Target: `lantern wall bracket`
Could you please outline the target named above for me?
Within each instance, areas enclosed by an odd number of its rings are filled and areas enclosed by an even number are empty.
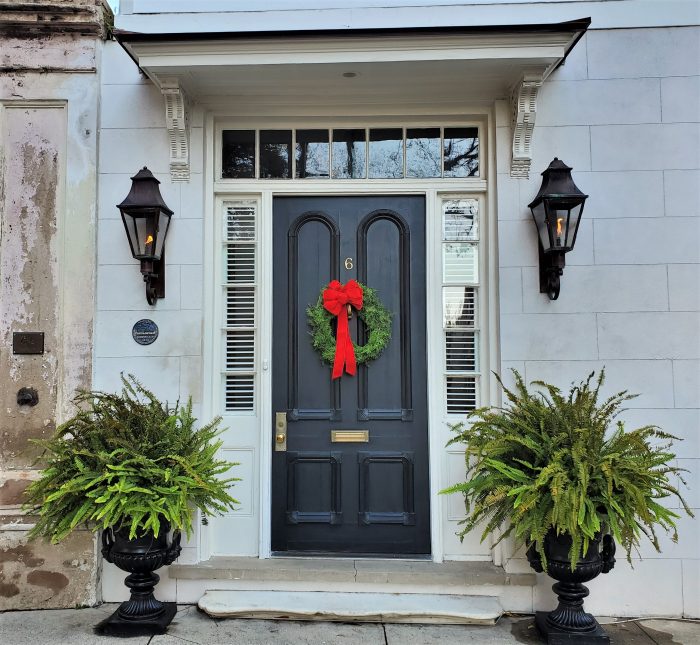
[[[165,103],[165,119],[169,142],[170,160],[170,174],[172,182],[185,182],[190,180],[189,140],[189,107],[187,97],[176,78],[161,81],[160,87]]]
[[[565,253],[555,253],[545,254],[541,243],[538,243],[539,253],[539,273],[540,293],[546,293],[550,300],[557,300],[560,292],[560,278],[563,274],[563,270],[565,266]]]
[[[538,94],[544,80],[544,74],[526,74],[514,87],[510,96],[512,119],[513,140],[512,147],[512,158],[510,176],[516,178],[529,178],[529,172],[532,159],[532,137],[536,118]]]
[[[149,261],[143,260],[141,263],[141,270],[145,284],[146,298],[149,305],[154,306],[157,300],[165,297],[165,250],[163,249],[160,261]]]

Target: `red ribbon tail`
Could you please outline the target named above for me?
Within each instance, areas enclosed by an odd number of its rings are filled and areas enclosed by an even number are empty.
[[[348,336],[346,345],[345,358],[345,368],[346,372],[350,375],[355,375],[356,371],[356,359],[352,342],[348,331]]]
[[[346,307],[342,307],[337,316],[336,349],[332,375],[332,379],[341,378],[346,360],[347,344],[350,343],[351,350],[352,348],[349,332],[348,316]],[[353,364],[354,362],[354,351],[353,353]]]

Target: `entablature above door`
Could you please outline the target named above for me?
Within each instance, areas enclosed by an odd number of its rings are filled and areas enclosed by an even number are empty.
[[[312,107],[321,111],[330,107],[388,105],[433,108],[446,105],[489,104],[498,99],[510,99],[513,109],[513,150],[511,174],[526,177],[532,155],[531,146],[539,87],[564,59],[588,28],[590,19],[551,24],[466,27],[245,33],[133,33],[116,30],[116,38],[142,70],[163,93],[168,117],[176,110],[178,117],[167,119],[171,145],[171,175],[180,179],[187,177],[187,100],[209,107],[229,103],[250,110],[282,105],[291,109]]]

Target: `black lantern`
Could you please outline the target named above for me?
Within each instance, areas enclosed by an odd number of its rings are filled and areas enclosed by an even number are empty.
[[[145,166],[132,178],[132,187],[126,198],[117,206],[120,210],[133,257],[141,262],[141,270],[146,287],[146,297],[149,305],[155,305],[156,299],[165,297],[165,253],[164,244],[173,211],[165,204],[158,187],[160,183]]]
[[[565,254],[573,249],[575,242],[585,201],[588,196],[582,193],[575,184],[571,176],[571,168],[556,157],[542,174],[543,178],[539,193],[529,205],[537,228],[539,238],[540,292],[548,294],[550,299],[555,300],[559,297],[560,280],[565,264]]]

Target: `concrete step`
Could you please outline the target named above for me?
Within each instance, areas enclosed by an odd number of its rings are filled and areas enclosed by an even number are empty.
[[[210,590],[197,602],[200,609],[211,616],[219,618],[251,618],[293,620],[311,620],[355,622],[466,624],[494,625],[503,612],[498,598],[487,596],[339,592]]]
[[[372,586],[382,586],[381,591],[392,592],[419,592],[424,589],[433,593],[473,593],[477,595],[497,595],[483,590],[521,586],[535,586],[536,577],[534,573],[508,573],[489,562],[472,562],[455,561],[436,563],[428,561],[366,559],[314,558],[279,558],[261,559],[249,557],[214,557],[207,561],[194,564],[174,564],[169,567],[169,577],[183,580],[218,581],[234,581],[239,585],[249,583],[254,588],[263,583],[268,583],[270,589],[296,587],[300,590],[313,591],[358,591],[361,585],[363,591],[370,591]]]

